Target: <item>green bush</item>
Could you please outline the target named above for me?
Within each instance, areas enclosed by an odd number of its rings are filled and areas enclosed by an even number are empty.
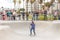
[[[53,15],[48,15],[47,18],[47,20],[54,20],[54,19]]]
[[[38,19],[40,20],[44,20],[44,15],[39,15]]]
[[[54,20],[54,16],[52,15],[48,15],[47,18],[47,20]],[[39,15],[38,18],[38,20],[44,20],[44,15]],[[29,18],[31,21],[32,19],[32,15],[29,15],[28,19]],[[58,17],[56,17],[56,20],[58,20]]]
[[[32,15],[30,14],[28,18],[30,20],[32,20]]]

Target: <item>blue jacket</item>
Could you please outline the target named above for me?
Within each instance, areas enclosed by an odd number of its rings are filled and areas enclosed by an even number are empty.
[[[35,24],[32,23],[31,26],[32,29],[35,29]]]

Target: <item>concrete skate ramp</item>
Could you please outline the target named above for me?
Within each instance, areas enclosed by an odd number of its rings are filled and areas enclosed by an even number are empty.
[[[5,21],[1,22],[1,25],[8,25],[12,28],[16,28],[17,30],[17,28],[22,29],[28,29],[30,27],[31,21]],[[34,21],[36,25],[36,28],[42,29],[40,28],[45,28],[51,25],[51,22],[45,21]]]
[[[40,31],[43,30],[48,30],[57,32],[58,30],[60,33],[60,21],[34,21],[36,25],[36,30]],[[17,30],[15,29],[24,30],[29,30],[29,29],[31,22],[32,21],[4,21],[0,23],[2,25],[9,25],[10,27],[11,28]]]
[[[7,25],[10,26],[11,29],[7,30],[0,31],[0,40],[60,40],[60,33],[59,34],[55,34],[55,32],[54,31],[56,31],[56,30],[58,31],[56,28],[60,29],[59,27],[60,27],[60,24],[59,21],[35,21],[35,24],[36,24],[36,34],[38,35],[34,36],[31,37],[29,36],[29,26],[30,26],[31,21],[0,21],[0,25],[3,25],[3,26]],[[1,27],[2,27],[2,26]],[[13,30],[12,29],[13,29]],[[52,32],[53,31],[53,32]]]

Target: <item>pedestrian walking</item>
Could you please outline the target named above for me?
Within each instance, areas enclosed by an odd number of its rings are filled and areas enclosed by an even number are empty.
[[[8,20],[11,20],[12,12],[9,10],[7,13]]]
[[[15,19],[16,21],[16,11],[14,11],[12,16],[14,21]]]

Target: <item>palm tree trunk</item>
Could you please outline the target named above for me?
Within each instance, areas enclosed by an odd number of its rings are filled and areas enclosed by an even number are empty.
[[[23,1],[23,10],[24,8],[24,0]],[[23,11],[24,13],[24,10]]]
[[[15,3],[14,5],[14,10],[15,8]]]
[[[31,13],[32,11],[32,2],[31,4]]]
[[[27,1],[26,8],[26,12],[28,12],[28,3]]]

